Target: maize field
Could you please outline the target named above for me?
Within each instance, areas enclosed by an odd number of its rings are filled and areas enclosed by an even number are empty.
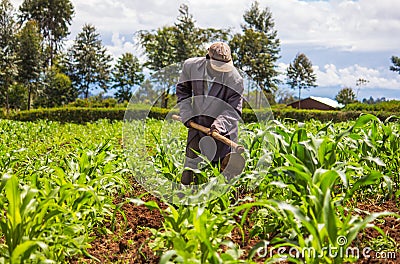
[[[124,150],[123,122],[102,120],[84,125],[59,123],[47,121],[23,122],[0,120],[0,263],[275,263],[400,263],[400,123],[396,116],[384,121],[366,113],[356,120],[342,123],[324,123],[314,120],[302,123],[289,120],[244,124],[240,126],[239,141],[245,148],[246,166],[235,185],[222,195],[206,203],[193,205],[170,204],[148,193],[136,180],[136,174],[145,175],[151,166],[160,176],[179,182],[183,168],[186,140],[186,127],[173,121],[136,120],[129,132],[138,136],[137,144],[145,146],[151,158],[135,163],[136,156],[129,157]],[[218,170],[211,168],[198,172],[206,179],[218,176]],[[257,169],[260,160],[268,161],[268,170]],[[136,153],[138,161],[143,153]]]

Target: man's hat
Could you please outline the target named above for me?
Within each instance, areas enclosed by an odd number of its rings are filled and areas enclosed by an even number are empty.
[[[231,52],[230,48],[226,43],[220,42],[216,42],[211,45],[208,49],[208,55],[210,58],[211,65],[212,69],[213,69],[220,72],[228,72],[232,71],[234,67],[233,64]]]

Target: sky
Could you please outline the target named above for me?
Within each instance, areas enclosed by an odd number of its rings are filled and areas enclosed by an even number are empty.
[[[283,73],[298,53],[304,53],[311,61],[316,74],[318,87],[302,92],[302,98],[310,95],[328,97],[333,99],[341,88],[350,87],[354,89],[359,99],[372,97],[377,98],[400,99],[400,74],[389,70],[392,56],[400,56],[400,1],[396,0],[308,0],[259,0],[260,8],[268,7],[272,13],[281,44],[281,57],[277,63],[278,69]],[[117,57],[125,52],[138,53],[135,34],[138,30],[150,30],[173,24],[176,20],[179,6],[183,3],[187,4],[191,13],[196,21],[197,26],[230,29],[234,32],[240,32],[240,25],[243,21],[243,14],[251,5],[252,1],[246,0],[180,0],[70,0],[76,9],[67,43],[71,43],[86,22],[95,26],[110,54]],[[355,86],[359,77],[369,82],[361,87]],[[11,0],[17,9],[23,0]],[[280,88],[290,91],[289,87],[283,83]]]

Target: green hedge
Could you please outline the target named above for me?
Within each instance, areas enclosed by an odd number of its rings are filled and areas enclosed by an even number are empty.
[[[390,101],[386,101],[373,104],[359,103],[355,103],[349,104],[345,106],[344,111],[359,111],[380,112],[385,112],[400,113],[400,101],[396,100],[392,100]]]
[[[169,111],[166,109],[154,108],[149,112],[150,109],[144,107],[127,110],[126,108],[82,108],[76,107],[68,108],[64,107],[63,108],[36,109],[28,111],[21,111],[13,113],[6,117],[7,119],[22,121],[33,121],[43,119],[62,122],[83,123],[95,121],[100,119],[119,120],[123,120],[126,113],[129,118],[141,119],[149,116],[150,118],[161,119],[165,118]]]
[[[152,109],[141,106],[128,109],[124,108],[60,108],[38,109],[27,111],[14,112],[7,116],[2,116],[5,118],[22,121],[34,121],[40,119],[45,119],[53,121],[79,123],[83,123],[95,121],[100,119],[119,120],[123,120],[125,116],[130,119],[142,119],[147,116],[151,118],[160,119],[164,119],[170,110],[153,107]],[[362,113],[361,111],[331,111],[309,110],[283,109],[272,109],[273,117],[280,120],[286,119],[290,119],[298,121],[305,121],[314,119],[326,122],[327,121],[339,122],[357,119]],[[255,110],[255,112],[249,109],[244,109],[242,116],[244,122],[255,122],[269,118],[271,112],[263,110]],[[393,115],[392,113],[384,112],[368,112],[375,115],[382,120],[384,120]]]

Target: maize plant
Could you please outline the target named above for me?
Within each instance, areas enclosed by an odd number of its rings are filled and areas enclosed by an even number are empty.
[[[158,263],[253,263],[285,260],[297,263],[345,263],[358,261],[356,254],[338,254],[334,256],[327,249],[345,250],[355,245],[358,235],[370,226],[380,234],[379,243],[384,245],[386,240],[399,244],[375,224],[386,221],[387,216],[399,222],[399,215],[389,212],[370,213],[361,211],[357,208],[359,201],[368,202],[400,201],[400,127],[397,116],[383,121],[372,115],[361,115],[357,120],[335,124],[311,120],[304,123],[277,120],[240,125],[239,143],[245,147],[245,167],[235,184],[213,200],[195,205],[182,205],[145,200],[146,193],[132,188],[129,183],[140,182],[149,192],[159,187],[157,195],[168,189],[166,184],[179,183],[183,169],[186,128],[176,122],[152,120],[136,120],[128,124],[103,120],[84,125],[68,124],[47,121],[23,122],[0,120],[0,258],[0,263],[57,263],[74,261],[85,262],[88,258],[97,259],[87,251],[92,241],[103,234],[116,240],[116,230],[129,224],[129,215],[123,209],[130,206],[143,206],[159,212],[162,217],[161,228],[143,226],[136,229],[151,234],[145,242],[158,257]],[[212,177],[221,181],[218,167],[209,166],[195,171],[203,182],[208,182]],[[129,130],[131,136],[122,142],[122,128]],[[133,230],[119,230],[122,238]],[[292,252],[278,252],[279,248],[292,249]],[[97,261],[111,261],[107,256]],[[134,151],[122,148],[129,144]],[[259,257],[267,248],[270,253]],[[126,221],[122,226],[118,221]]]

